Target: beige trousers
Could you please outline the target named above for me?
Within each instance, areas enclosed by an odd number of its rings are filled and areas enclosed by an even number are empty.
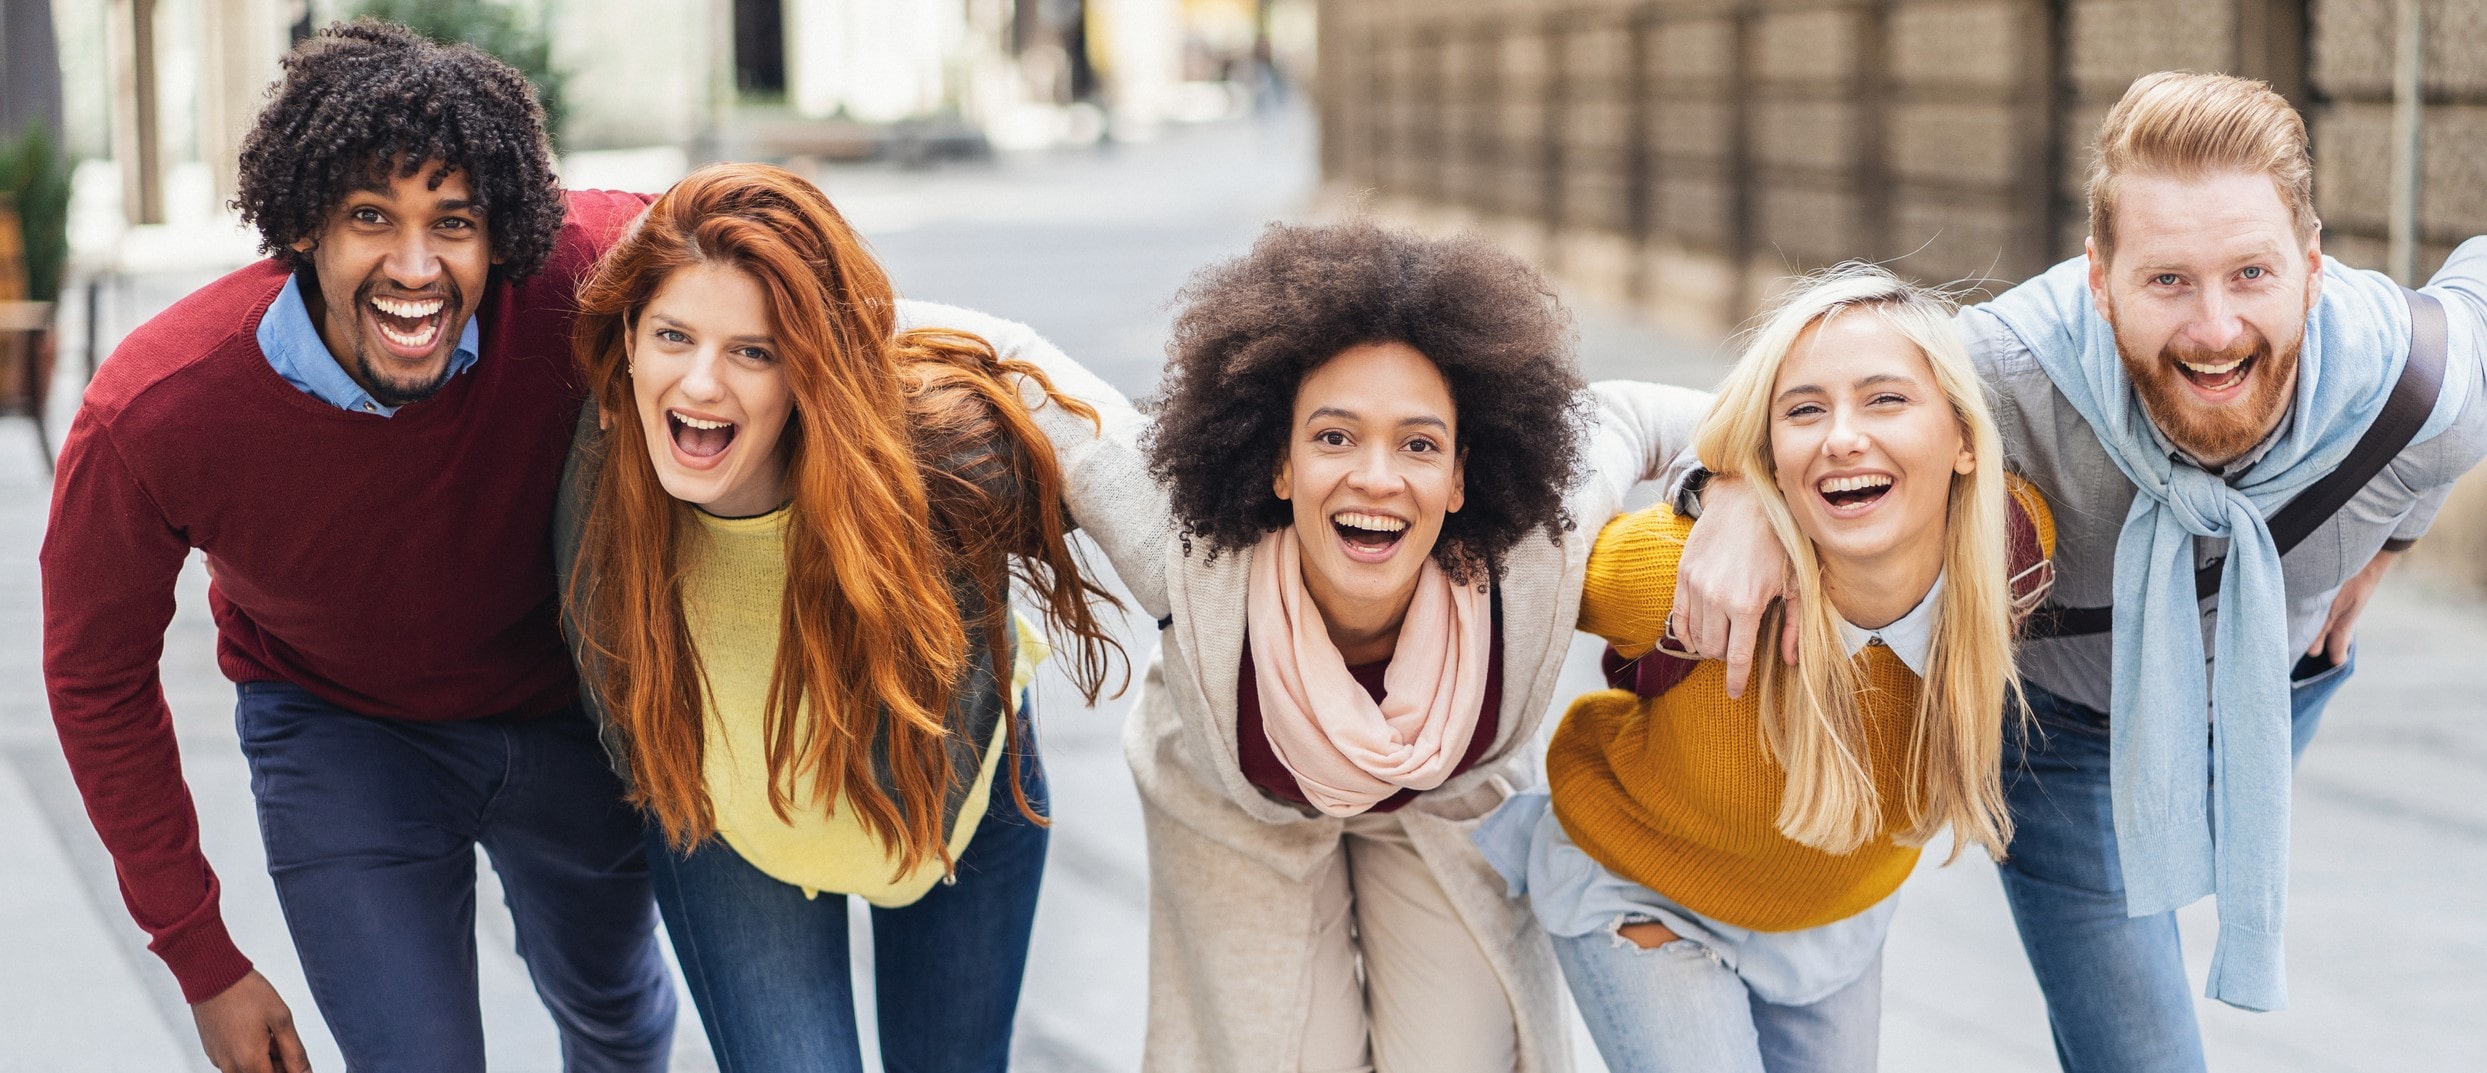
[[[1511,1073],[1517,1062],[1516,1016],[1488,960],[1394,814],[1366,815],[1347,820],[1339,849],[1313,882],[1314,933],[1303,993],[1306,1004],[1300,1064],[1303,1073]]]

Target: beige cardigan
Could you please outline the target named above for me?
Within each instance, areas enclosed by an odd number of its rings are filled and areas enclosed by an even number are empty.
[[[1151,969],[1147,1069],[1260,1072],[1295,1068],[1302,1027],[1300,986],[1309,958],[1311,883],[1340,842],[1342,822],[1268,797],[1245,780],[1236,752],[1236,702],[1251,548],[1209,555],[1205,546],[1183,547],[1163,491],[1148,473],[1136,439],[1145,422],[1119,393],[1023,326],[967,311],[910,304],[925,321],[981,333],[1007,355],[1039,365],[1060,391],[1097,407],[1103,431],[1030,393],[1031,411],[1059,454],[1074,520],[1098,543],[1141,606],[1162,624],[1162,642],[1150,661],[1125,731],[1125,751],[1148,816],[1151,898]],[[1506,554],[1501,575],[1503,687],[1496,740],[1477,765],[1393,813],[1492,963],[1516,1015],[1521,1073],[1569,1070],[1568,1033],[1560,1014],[1562,981],[1548,945],[1526,904],[1507,897],[1502,883],[1467,837],[1478,821],[1515,790],[1536,783],[1541,765],[1535,744],[1574,631],[1587,554],[1599,527],[1618,511],[1631,485],[1652,477],[1687,444],[1709,396],[1689,389],[1616,381],[1594,385],[1596,423],[1584,451],[1586,473],[1567,499],[1576,532],[1532,534]]]

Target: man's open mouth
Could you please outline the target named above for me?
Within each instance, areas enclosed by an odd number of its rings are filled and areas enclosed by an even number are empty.
[[[1881,474],[1859,474],[1825,478],[1818,482],[1817,491],[1833,508],[1842,510],[1862,507],[1874,503],[1888,493],[1894,482],[1890,476]]]
[[[1330,519],[1333,528],[1349,551],[1360,557],[1385,558],[1405,536],[1409,524],[1405,520],[1389,515],[1356,511],[1341,511],[1333,514]]]
[[[405,299],[374,295],[365,302],[369,318],[378,334],[395,350],[408,357],[427,356],[436,349],[444,331],[450,304],[445,297]]]
[[[737,427],[733,422],[692,417],[669,409],[666,414],[675,447],[687,456],[704,459],[717,457],[726,451],[736,435]]]
[[[2224,392],[2243,383],[2260,360],[2258,355],[2211,363],[2177,360],[2179,374],[2190,383],[2204,391],[2215,393]]]

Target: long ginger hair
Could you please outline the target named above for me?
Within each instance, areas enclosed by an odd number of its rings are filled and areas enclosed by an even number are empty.
[[[1951,321],[1951,303],[1874,265],[1849,264],[1803,280],[1773,307],[1695,434],[1695,449],[1707,469],[1746,477],[1790,561],[1797,614],[1798,662],[1790,668],[1774,658],[1760,660],[1762,740],[1787,775],[1777,829],[1795,841],[1833,853],[1852,852],[1883,827],[1885,808],[1905,809],[1898,841],[1922,845],[1948,824],[1954,832],[1953,856],[1972,843],[2001,860],[2013,830],[2000,787],[2001,733],[2008,692],[2019,690],[2013,659],[2007,504],[2000,438],[1981,384]],[[1907,751],[1906,802],[1882,802],[1875,787],[1858,695],[1862,683],[1846,653],[1814,544],[1797,525],[1777,483],[1771,441],[1772,401],[1780,369],[1809,329],[1838,316],[1871,316],[1921,349],[1976,462],[1970,473],[1951,475],[1944,532],[1943,585]],[[1759,636],[1778,638],[1788,604],[1772,609]]]
[[[1014,577],[1038,598],[1049,633],[1071,639],[1067,676],[1093,704],[1120,650],[1089,603],[1113,599],[1087,579],[1067,539],[1063,476],[1013,378],[1021,378],[1052,404],[1094,420],[1089,407],[1057,394],[1035,366],[1001,358],[983,338],[938,328],[898,333],[894,289],[864,244],[817,187],[782,168],[746,164],[703,167],[660,196],[582,285],[574,349],[594,405],[612,420],[568,600],[595,657],[587,682],[628,742],[633,802],[652,814],[676,848],[687,850],[717,829],[703,779],[707,685],[681,602],[690,542],[700,537],[691,508],[662,489],[638,423],[627,349],[639,313],[675,272],[697,264],[742,270],[765,294],[792,408],[781,442],[791,503],[784,530],[785,580],[778,646],[764,706],[769,799],[773,809],[849,807],[907,871],[935,855],[949,868],[944,801],[955,780],[946,714],[967,677],[970,630],[984,640],[1010,722],[1008,596]],[[1011,787],[1022,812],[1040,821],[1014,776]],[[885,750],[887,786],[874,770],[876,738]]]

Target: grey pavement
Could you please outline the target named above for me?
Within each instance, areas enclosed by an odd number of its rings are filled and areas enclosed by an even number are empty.
[[[2200,1002],[2214,1069],[2286,1071],[2478,1069],[2487,1064],[2487,797],[2487,710],[2476,697],[2487,640],[2487,601],[2403,575],[2388,582],[2367,619],[2359,665],[2299,774],[2292,893],[2292,1010],[2259,1016]],[[1244,250],[1263,221],[1303,212],[1313,187],[1307,124],[1290,118],[1178,131],[1160,142],[924,171],[838,167],[819,176],[831,195],[869,236],[905,294],[982,308],[1034,324],[1131,395],[1146,395],[1155,380],[1174,295],[1192,269]],[[0,1070],[166,1071],[203,1069],[185,1006],[120,905],[109,862],[86,821],[53,737],[39,677],[40,591],[35,563],[49,489],[24,422],[5,422],[0,439],[0,638],[0,745],[0,953]],[[1136,1070],[1145,994],[1145,855],[1136,803],[1117,743],[1128,698],[1084,710],[1060,679],[1047,676],[1037,704],[1057,820],[1020,1018],[1016,1064],[1034,1071]],[[1990,865],[1973,859],[1940,869],[1933,851],[1903,896],[1887,959],[1882,1064],[1891,1070],[2045,1070],[2053,1067],[2044,1014]],[[233,692],[215,669],[202,572],[192,564],[163,666],[191,788],[235,936],[294,1005],[321,1069],[343,1068],[303,988],[267,878],[230,717]],[[495,893],[479,896],[479,947],[490,1060],[495,1070],[558,1069],[554,1031],[532,995]],[[1709,346],[1665,339],[1609,312],[1581,308],[1583,362],[1593,377],[1631,376],[1707,385],[1725,368]],[[111,295],[108,331],[123,330],[200,280],[156,277]],[[686,997],[675,1068],[713,1069]],[[2199,983],[2212,933],[2206,904],[2185,912],[2189,962]],[[1564,698],[1595,685],[1593,644],[1576,644]],[[1156,643],[1151,624],[1135,618],[1125,629],[1136,662]],[[78,387],[72,359],[53,404],[64,428]],[[868,932],[858,936],[858,974],[868,980]],[[1582,1069],[1599,1068],[1582,1036]]]

